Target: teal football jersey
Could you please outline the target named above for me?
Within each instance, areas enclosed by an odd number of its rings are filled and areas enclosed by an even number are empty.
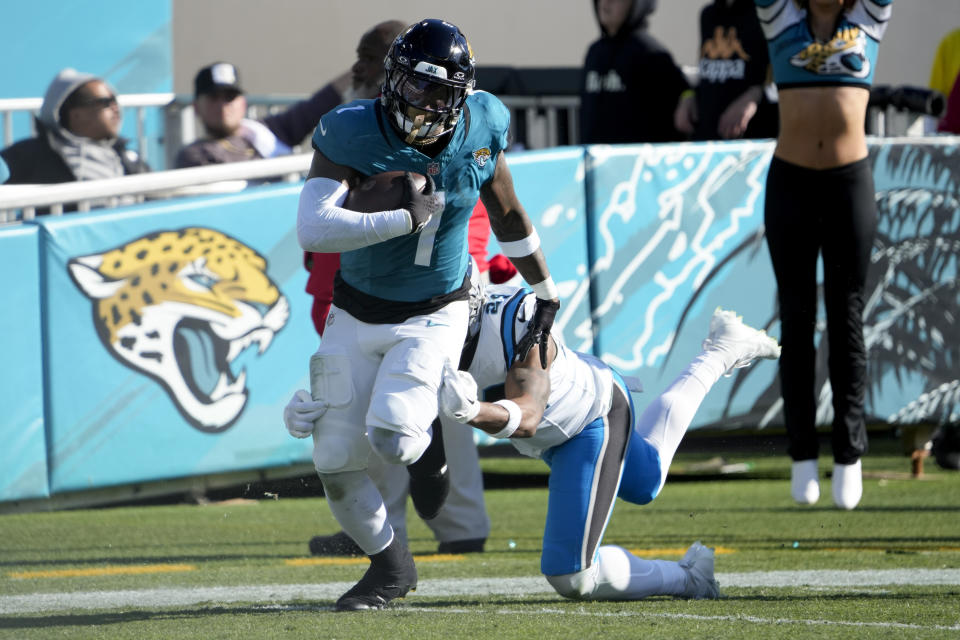
[[[313,135],[313,146],[332,162],[349,167],[364,175],[396,170],[409,171],[432,176],[445,204],[441,215],[433,217],[421,232],[400,237],[341,254],[340,271],[344,281],[359,291],[386,300],[402,302],[419,302],[454,291],[462,286],[468,263],[467,226],[482,185],[493,177],[497,155],[506,148],[510,113],[497,98],[487,92],[476,92],[467,98],[464,111],[445,149],[434,159],[404,142],[391,125],[377,100],[359,100],[339,106],[322,117]]]

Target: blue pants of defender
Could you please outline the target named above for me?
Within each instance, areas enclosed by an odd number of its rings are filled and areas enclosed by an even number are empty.
[[[541,560],[541,572],[545,575],[562,575],[581,571],[591,564],[608,522],[616,497],[637,504],[647,504],[658,494],[661,482],[661,464],[658,452],[641,437],[633,437],[635,412],[630,394],[622,381],[616,376],[612,404],[608,413],[590,423],[578,434],[566,442],[544,451],[542,457],[550,468],[548,505]]]

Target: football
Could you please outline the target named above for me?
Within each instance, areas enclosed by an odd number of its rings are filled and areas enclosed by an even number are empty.
[[[403,203],[404,187],[403,183],[405,171],[388,171],[361,178],[349,192],[343,207],[355,211],[369,213],[401,208]],[[427,181],[426,177],[418,173],[411,172],[416,188],[422,192],[426,185]]]

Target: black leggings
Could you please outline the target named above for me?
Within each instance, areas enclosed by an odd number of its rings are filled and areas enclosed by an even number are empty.
[[[817,303],[817,258],[822,250],[828,349],[828,371],[833,394],[832,452],[836,463],[851,464],[867,451],[864,405],[866,383],[866,352],[863,335],[864,288],[872,245],[877,226],[874,183],[868,158],[836,169],[815,170],[794,165],[774,157],[771,163],[766,184],[764,220],[767,240],[777,284],[780,313],[782,354],[779,362],[785,423],[789,441],[788,452],[793,461],[813,459],[818,455],[816,424],[817,391],[815,387],[816,350],[814,344]]]

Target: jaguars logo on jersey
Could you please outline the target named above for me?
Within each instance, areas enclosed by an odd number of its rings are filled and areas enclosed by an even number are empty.
[[[214,229],[195,227],[149,234],[103,252],[72,258],[68,263],[68,271],[76,286],[93,302],[93,321],[100,339],[109,352],[125,366],[151,377],[163,386],[180,412],[195,428],[207,432],[223,431],[238,419],[248,399],[245,370],[234,376],[230,364],[246,349],[256,343],[261,355],[288,320],[290,305],[266,272],[267,261],[250,247]]]
[[[866,53],[866,34],[858,27],[848,27],[839,30],[829,42],[814,42],[808,45],[801,51],[791,57],[790,61],[793,66],[802,68],[819,75],[846,75],[857,78],[865,78],[870,74],[871,66]]]
[[[484,147],[473,151],[472,155],[473,155],[474,160],[479,167],[483,168],[491,157],[491,151],[488,147]]]

